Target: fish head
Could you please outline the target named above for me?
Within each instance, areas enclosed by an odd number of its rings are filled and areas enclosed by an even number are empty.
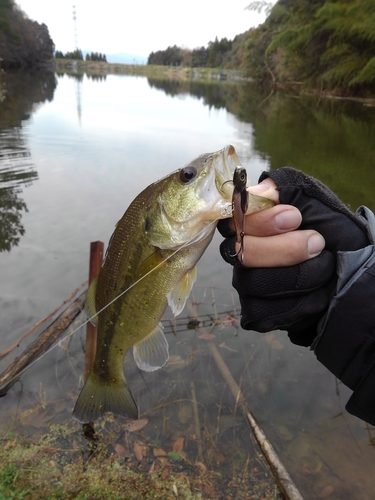
[[[208,233],[212,234],[216,225],[214,221],[232,216],[233,177],[236,167],[241,165],[233,146],[229,145],[219,151],[202,155],[168,176],[159,185],[155,185],[155,189],[158,189],[158,201],[148,216],[150,223],[148,236],[152,244],[161,248],[175,248],[192,240],[206,238]],[[257,209],[266,208],[267,202],[274,203],[267,200],[266,204],[257,202]]]

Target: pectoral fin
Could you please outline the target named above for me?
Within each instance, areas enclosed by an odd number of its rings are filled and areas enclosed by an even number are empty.
[[[146,275],[151,272],[156,268],[162,266],[164,262],[164,259],[161,254],[157,251],[153,253],[144,260],[139,266],[136,272],[135,277],[135,281],[136,281],[142,278]]]
[[[168,343],[164,335],[162,326],[160,322],[156,329],[146,337],[133,346],[133,353],[137,366],[144,371],[151,372],[156,370],[165,365],[169,358],[169,348]]]
[[[196,280],[197,275],[197,271],[196,267],[194,267],[184,275],[173,289],[168,293],[167,297],[169,305],[171,308],[174,315],[176,316],[181,313],[184,307],[185,307],[186,301],[190,294],[192,288]]]
[[[85,311],[87,316],[90,320],[90,321],[93,325],[97,326],[98,322],[98,317],[96,314],[96,297],[97,281],[98,275],[97,275],[92,282],[87,291],[85,301]]]

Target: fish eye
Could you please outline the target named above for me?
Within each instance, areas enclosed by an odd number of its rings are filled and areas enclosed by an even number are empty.
[[[242,180],[240,181],[245,181],[246,180],[246,176],[245,173],[241,173],[240,179]]]
[[[180,181],[185,184],[189,183],[190,182],[196,177],[197,173],[196,167],[188,166],[183,168],[180,171]]]

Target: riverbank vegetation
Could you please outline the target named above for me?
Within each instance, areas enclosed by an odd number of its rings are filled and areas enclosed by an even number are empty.
[[[87,60],[85,61],[90,61],[107,62],[106,55],[98,52],[86,52],[85,56],[79,48],[71,52],[66,52],[65,54],[61,51],[57,50],[55,53],[55,59],[64,59],[80,61]]]
[[[373,0],[279,0],[262,26],[250,32],[245,49],[245,70],[248,75],[262,81],[270,80],[274,83],[295,83],[351,95],[367,95],[375,93],[375,12]]]
[[[164,50],[160,50],[155,52],[151,52],[148,58],[148,64],[159,65],[182,65],[188,67],[207,67],[209,68],[220,67],[232,69],[241,69],[242,63],[242,49],[248,36],[249,32],[236,36],[232,41],[225,38],[220,39],[216,38],[214,42],[209,42],[207,47],[203,46],[192,50],[181,48],[175,45]]]
[[[260,26],[235,37],[232,41],[225,38],[208,43],[208,47],[201,47],[191,51],[175,46],[149,54],[148,64],[214,67],[240,70],[247,76],[262,83],[277,86],[293,85],[297,87],[312,88],[342,95],[370,96],[375,94],[375,12],[373,0],[279,0],[272,9],[265,22]],[[252,2],[249,7],[256,8],[260,2]],[[262,5],[267,7],[268,3],[263,1]]]
[[[7,69],[28,68],[45,65],[52,60],[54,52],[54,45],[49,33],[47,26],[28,19],[25,13],[17,6],[13,0],[0,0],[0,44],[1,66]]]

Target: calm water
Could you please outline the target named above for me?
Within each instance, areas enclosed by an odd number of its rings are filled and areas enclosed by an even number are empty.
[[[303,170],[325,182],[353,209],[362,203],[374,209],[375,110],[358,104],[330,102],[279,95],[266,96],[248,85],[207,84],[154,81],[143,78],[110,75],[105,78],[57,76],[49,74],[7,76],[7,97],[0,107],[0,271],[1,350],[9,346],[42,317],[50,312],[87,278],[90,241],[101,240],[107,243],[116,223],[132,200],[143,188],[201,154],[233,144],[253,184],[262,170],[287,165]],[[311,499],[330,491],[330,498],[373,498],[375,483],[372,464],[375,458],[372,439],[375,435],[366,425],[342,410],[351,392],[319,365],[310,351],[289,344],[282,332],[263,335],[243,331],[223,320],[213,329],[222,353],[235,378],[241,385],[250,406],[305,497]],[[183,387],[187,377],[195,377],[198,384],[205,380],[207,406],[216,416],[218,405],[234,407],[230,394],[224,391],[220,375],[209,362],[207,344],[198,338],[199,332],[185,330],[176,337],[168,336],[174,359],[190,359],[195,352],[198,369],[173,374],[166,369],[142,378],[129,360],[128,379],[142,412],[151,412],[156,404],[155,387],[171,390],[179,382]],[[17,415],[16,402],[35,399],[57,385],[61,399],[73,391],[65,410],[68,417],[75,399],[83,364],[81,343],[82,331],[73,337],[72,356],[69,360],[57,349],[32,367],[24,379],[22,397],[18,384],[1,402],[0,412],[3,423],[10,423]],[[198,278],[193,297],[198,314],[207,315],[222,311],[233,311],[237,301],[230,288],[232,270],[221,259],[218,250],[220,239],[217,235],[198,266]],[[18,354],[19,350],[1,362],[1,370]],[[59,415],[51,415],[51,422],[58,421]]]

